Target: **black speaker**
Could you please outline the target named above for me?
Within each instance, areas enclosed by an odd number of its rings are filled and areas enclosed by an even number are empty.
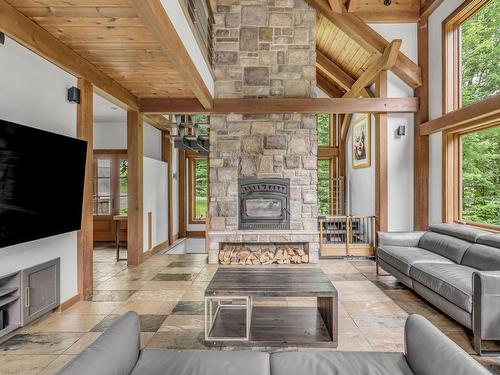
[[[76,103],[80,104],[80,90],[76,87],[72,87],[68,89],[68,93],[67,98],[69,102]]]
[[[0,331],[7,327],[9,323],[8,320],[8,311],[6,310],[0,310]]]

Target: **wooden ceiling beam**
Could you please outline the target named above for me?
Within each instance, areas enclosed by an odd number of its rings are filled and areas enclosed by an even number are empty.
[[[339,98],[343,96],[343,92],[338,88],[334,85],[317,71],[316,76],[317,86],[332,98]]]
[[[185,98],[181,99],[165,98],[141,98],[140,103],[140,111],[144,113],[171,114],[199,114],[203,113],[222,114],[234,113],[255,114],[284,113],[373,113],[381,112],[406,113],[415,113],[418,109],[418,98],[322,98],[300,99],[291,98],[281,99],[214,99],[212,109],[205,109],[197,99]]]
[[[62,42],[9,4],[4,0],[0,0],[0,30],[13,39],[27,48],[51,62],[76,77],[84,79],[92,84],[95,88],[97,93],[114,103],[126,109],[138,109],[138,98],[92,64],[83,58]]]
[[[317,51],[316,56],[316,65],[319,70],[338,85],[345,90],[350,90],[355,81],[355,79],[348,74],[339,66],[333,61],[319,51]]]
[[[144,121],[151,125],[152,126],[162,131],[170,131],[175,125],[175,123],[166,119],[163,115],[155,114],[144,115]]]
[[[389,42],[354,14],[340,14],[333,11],[325,0],[306,0],[308,3],[345,33],[359,44],[366,50],[371,53],[383,54],[383,53]],[[418,88],[421,84],[421,72],[419,67],[405,55],[399,51],[396,62],[391,70],[400,78],[412,88]]]
[[[343,13],[345,10],[345,8],[342,0],[328,0],[330,6],[333,11],[337,13]]]
[[[352,114],[346,114],[343,116],[343,120],[342,120],[340,133],[341,137],[341,142],[344,142],[346,138],[349,128],[352,118]]]
[[[455,110],[433,120],[424,123],[420,125],[420,135],[429,135],[433,133],[449,129],[460,128],[466,124],[472,123],[476,124],[482,121],[492,123],[490,122],[500,121],[500,94],[498,94],[489,98],[474,104]]]
[[[428,18],[443,2],[445,0],[426,0],[420,10],[420,19]]]
[[[371,65],[368,68],[358,79],[353,85],[350,91],[349,91],[343,96],[346,98],[353,98],[359,95],[362,89],[369,85],[375,80],[377,76],[381,71],[385,71],[391,69],[394,65],[397,59],[402,41],[400,39],[396,39],[391,42],[386,48],[383,55],[379,58]]]
[[[347,11],[348,13],[352,13],[356,12],[357,9],[359,4],[359,0],[349,0],[348,3],[347,7]]]
[[[160,0],[129,0],[131,4],[137,12],[139,16],[158,42],[165,53],[192,90],[196,97],[205,109],[210,109],[212,106],[213,98],[191,58],[168,16]]]

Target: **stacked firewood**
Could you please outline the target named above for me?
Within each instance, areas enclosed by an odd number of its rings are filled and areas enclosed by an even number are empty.
[[[290,245],[277,246],[275,250],[273,250],[267,247],[260,248],[253,252],[248,246],[242,245],[227,245],[219,253],[219,262],[223,265],[259,265],[282,264],[292,264],[309,263],[309,257],[303,249],[289,246]]]

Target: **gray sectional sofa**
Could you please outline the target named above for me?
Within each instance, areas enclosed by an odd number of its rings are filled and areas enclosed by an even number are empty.
[[[250,351],[180,351],[156,349],[139,349],[139,320],[136,312],[129,312],[121,317],[92,344],[58,372],[59,375],[220,375],[321,375],[325,374],[362,375],[492,375],[483,367],[423,317],[416,315],[409,316],[405,328],[405,353],[345,352],[282,352],[273,354]]]
[[[381,267],[424,298],[460,323],[473,330],[474,335],[474,348],[480,354],[499,354],[484,352],[481,345],[483,340],[500,340],[500,235],[458,224],[435,224],[430,226],[428,232],[412,232],[378,233],[378,245],[376,254],[377,270]]]

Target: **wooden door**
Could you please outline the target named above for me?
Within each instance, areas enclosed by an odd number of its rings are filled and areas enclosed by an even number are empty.
[[[127,156],[125,151],[108,152],[94,150],[94,185],[93,206],[94,242],[111,242],[115,241],[116,226],[112,216],[122,214],[126,214],[127,206]],[[120,240],[126,240],[126,221],[120,221]]]

